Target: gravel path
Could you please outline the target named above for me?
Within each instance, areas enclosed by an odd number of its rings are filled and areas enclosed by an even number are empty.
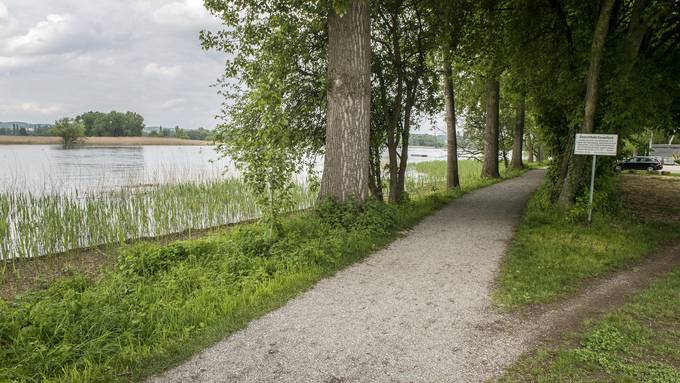
[[[156,382],[475,382],[494,377],[533,343],[536,336],[535,327],[492,309],[490,294],[501,257],[518,223],[527,200],[542,180],[544,171],[531,171],[525,175],[467,194],[424,220],[405,236],[360,262],[324,280],[283,307],[270,313],[176,368],[149,380]]]

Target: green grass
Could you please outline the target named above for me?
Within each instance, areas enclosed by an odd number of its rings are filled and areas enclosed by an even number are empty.
[[[428,192],[435,190],[440,190],[446,187],[446,175],[447,165],[446,161],[437,160],[439,161],[428,161],[411,164],[408,171],[410,172],[407,182],[407,189],[409,193]],[[479,180],[482,170],[482,163],[475,160],[458,160],[459,176],[462,188],[466,185],[473,184]],[[501,172],[506,171],[502,161],[500,167]]]
[[[279,306],[314,283],[382,247],[397,237],[398,233],[465,192],[497,182],[470,178],[459,190],[434,192],[399,205],[389,205],[373,202],[361,207],[350,205],[322,205],[284,220],[280,236],[269,238],[265,227],[259,224],[240,225],[227,232],[163,246],[147,243],[141,243],[121,249],[114,269],[93,280],[78,275],[57,280],[48,288],[23,294],[10,301],[0,300],[0,380],[35,382],[93,382],[134,381],[172,366],[245,325],[251,320]],[[505,175],[511,177],[522,173],[515,172]]]
[[[545,185],[538,190],[529,203],[522,222],[503,261],[494,298],[501,306],[514,307],[530,304],[550,302],[574,292],[585,279],[617,270],[640,260],[665,243],[680,238],[680,226],[676,224],[656,224],[644,223],[629,217],[624,208],[602,209],[595,211],[592,225],[577,223],[584,211],[582,205],[571,211],[565,211],[554,207],[547,203],[547,189]]]
[[[676,383],[680,381],[680,283],[680,268],[676,270],[654,284],[634,299],[632,303],[598,321],[587,323],[581,333],[571,335],[571,341],[551,349],[539,350],[523,358],[510,369],[500,381],[507,382],[604,382]]]

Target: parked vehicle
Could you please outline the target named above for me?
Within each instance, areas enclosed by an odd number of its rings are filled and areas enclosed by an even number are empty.
[[[619,161],[616,166],[616,171],[627,170],[641,170],[654,171],[663,169],[663,163],[657,157],[643,156],[635,156],[622,161]]]

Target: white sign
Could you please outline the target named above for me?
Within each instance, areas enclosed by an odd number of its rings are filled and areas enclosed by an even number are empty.
[[[580,155],[616,156],[617,152],[617,145],[618,135],[612,134],[576,134],[575,149],[575,154]]]

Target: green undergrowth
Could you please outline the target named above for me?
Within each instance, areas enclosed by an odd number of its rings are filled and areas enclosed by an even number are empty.
[[[0,381],[53,382],[91,382],[136,381],[176,364],[234,331],[244,327],[249,321],[279,306],[317,281],[362,258],[396,238],[400,232],[463,193],[496,182],[488,180],[465,183],[460,190],[434,192],[397,205],[370,202],[361,206],[323,203],[312,209],[284,220],[277,236],[270,237],[264,224],[243,224],[223,233],[165,245],[141,243],[121,249],[114,269],[94,280],[79,276],[58,279],[46,289],[30,291],[9,301],[0,300]],[[512,177],[522,173],[514,172],[505,176]]]
[[[511,368],[500,381],[505,382],[604,382],[675,383],[680,382],[680,306],[678,302],[680,298],[680,268],[676,270],[657,282],[637,296],[633,301],[617,311],[600,320],[586,323],[582,332],[570,335],[569,340],[553,348],[539,350],[523,358]]]
[[[502,263],[494,299],[500,305],[511,308],[529,304],[550,302],[575,291],[585,279],[602,275],[622,268],[642,259],[661,246],[680,238],[680,225],[660,222],[646,223],[634,218],[611,190],[615,190],[614,185],[604,185],[608,191],[596,194],[593,224],[585,224],[586,205],[582,200],[572,210],[563,210],[548,203],[548,185],[542,185],[529,202],[522,221]]]

